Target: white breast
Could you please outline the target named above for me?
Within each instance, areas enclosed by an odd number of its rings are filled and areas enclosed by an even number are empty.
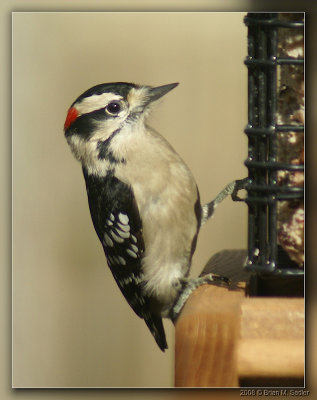
[[[191,172],[180,157],[162,136],[152,130],[141,129],[137,131],[128,132],[124,135],[119,135],[111,146],[111,150],[117,155],[126,159],[126,164],[120,164],[116,169],[117,178],[130,185],[133,189],[143,224],[143,233],[145,245],[145,255],[143,260],[144,278],[147,282],[144,289],[162,304],[171,305],[177,294],[174,284],[188,272],[192,241],[197,231],[197,221],[194,210],[197,199],[197,187]],[[123,139],[126,146],[122,145]]]

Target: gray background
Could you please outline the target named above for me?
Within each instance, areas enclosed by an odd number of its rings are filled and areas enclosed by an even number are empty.
[[[210,200],[230,181],[245,176],[246,140],[243,130],[246,119],[246,69],[243,64],[246,48],[246,30],[241,13],[14,13],[13,18],[13,383],[15,387],[80,386],[173,386],[173,326],[168,320],[165,324],[170,348],[165,354],[160,352],[142,320],[135,315],[122,297],[107,267],[102,249],[91,223],[80,165],[74,159],[63,136],[62,127],[68,107],[81,92],[98,83],[116,81],[129,81],[153,85],[180,82],[179,87],[165,97],[153,113],[150,123],[169,140],[191,168],[197,180],[203,202]],[[225,248],[242,248],[246,246],[246,207],[227,200],[200,234],[192,275],[198,275],[212,253]]]

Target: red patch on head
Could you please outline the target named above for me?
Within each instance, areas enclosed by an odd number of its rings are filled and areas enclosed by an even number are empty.
[[[79,114],[76,108],[75,107],[71,107],[68,112],[65,122],[64,127],[65,130],[69,128],[72,123],[76,120],[79,115]]]

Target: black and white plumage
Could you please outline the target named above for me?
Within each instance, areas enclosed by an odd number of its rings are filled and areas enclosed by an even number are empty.
[[[141,265],[141,262],[145,248],[142,231],[142,223],[134,196],[131,188],[116,178],[110,173],[104,177],[100,177],[93,175],[88,175],[86,170],[83,169],[85,178],[90,210],[94,226],[98,236],[103,246],[108,263],[114,277],[122,293],[138,316],[144,319],[160,347],[163,349],[167,347],[164,331],[161,318],[156,316],[151,313],[150,297],[143,295],[142,287],[144,276]]]
[[[173,317],[173,308],[179,299],[181,291],[186,283],[200,225],[207,220],[213,211],[214,202],[201,206],[197,186],[192,173],[181,158],[164,138],[145,123],[151,104],[178,85],[174,84],[157,87],[141,86],[130,83],[119,82],[98,85],[83,93],[70,107],[64,126],[66,138],[76,158],[81,162],[85,179],[91,216],[95,229],[104,249],[108,264],[121,291],[136,314],[144,319],[160,348],[164,350],[167,346],[162,320],[163,317]]]

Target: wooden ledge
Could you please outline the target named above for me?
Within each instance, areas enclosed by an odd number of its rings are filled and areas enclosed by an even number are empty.
[[[235,290],[209,285],[203,285],[194,291],[186,303],[175,325],[175,387],[238,387],[241,381],[266,381],[266,386],[273,382],[273,387],[279,381],[301,382],[304,375],[304,298],[266,297],[246,297],[243,289]],[[243,285],[242,281],[236,288]]]
[[[304,376],[304,298],[273,298],[245,298],[241,304],[241,321],[240,336],[238,344],[238,375],[241,377],[269,377],[276,378],[280,377],[287,378],[299,378]]]

